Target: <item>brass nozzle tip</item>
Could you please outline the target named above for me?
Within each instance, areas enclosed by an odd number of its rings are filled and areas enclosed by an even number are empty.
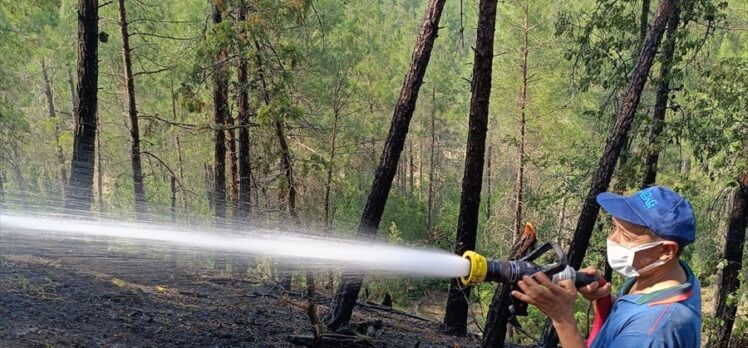
[[[470,261],[470,270],[468,275],[464,277],[460,277],[461,283],[466,286],[480,283],[484,281],[486,277],[488,267],[487,258],[479,254],[474,251],[466,251],[462,256]]]

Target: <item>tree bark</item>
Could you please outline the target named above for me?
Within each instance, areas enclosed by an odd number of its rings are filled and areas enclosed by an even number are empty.
[[[511,287],[504,284],[498,284],[495,292],[488,312],[482,340],[481,346],[486,348],[491,347],[498,348],[503,347],[506,337],[507,326],[510,316],[509,307],[511,303],[511,297],[510,295]],[[516,260],[535,248],[536,242],[536,234],[534,229],[528,224],[526,224],[522,233],[514,244],[510,253],[510,260]]]
[[[656,12],[651,29],[646,39],[629,83],[624,99],[617,112],[616,121],[607,138],[605,148],[599,162],[597,170],[592,180],[590,189],[584,201],[568,254],[569,265],[576,269],[580,267],[584,258],[600,207],[596,201],[596,196],[608,189],[615,165],[632,122],[650,69],[653,63],[657,48],[662,37],[671,11],[677,0],[661,0]],[[558,340],[552,326],[547,320],[543,340],[545,347],[556,347]]]
[[[522,6],[524,15],[523,28],[523,47],[521,51],[520,72],[521,70],[521,82],[519,94],[519,107],[520,111],[519,130],[519,139],[517,157],[518,159],[516,181],[515,207],[514,222],[514,228],[512,238],[512,243],[515,243],[520,234],[520,229],[522,228],[524,184],[525,131],[526,121],[527,93],[528,71],[529,37],[528,8],[529,4],[526,3]]]
[[[472,93],[469,118],[469,128],[465,159],[465,163],[455,246],[455,254],[462,255],[466,250],[475,250],[481,194],[482,179],[484,166],[484,157],[490,97],[495,25],[497,0],[480,0],[479,15],[471,88]],[[450,285],[444,322],[448,330],[457,335],[465,335],[467,331],[468,300],[471,287],[463,287],[457,279],[453,279]]]
[[[728,348],[737,311],[737,299],[740,286],[740,279],[745,241],[746,231],[748,224],[748,171],[738,179],[738,186],[735,190],[732,199],[732,204],[729,223],[724,248],[724,259],[725,265],[721,270],[719,275],[718,292],[715,308],[715,317],[723,321],[717,330],[717,348]],[[727,301],[730,296],[737,297],[732,301]],[[748,151],[748,142],[745,149]]]
[[[488,141],[488,152],[486,158],[486,190],[485,194],[486,198],[486,215],[485,217],[486,221],[490,219],[492,210],[491,203],[491,195],[493,190],[492,185],[492,161],[493,145],[490,139]]]
[[[226,72],[222,68],[218,68],[219,70],[214,73],[214,86],[213,90],[214,112],[214,124],[217,129],[215,130],[214,147],[214,189],[212,195],[216,221],[218,223],[223,223],[226,216],[226,177],[225,172],[226,162],[226,137],[223,127],[228,114],[228,80]],[[213,22],[216,26],[222,22],[222,14],[223,10],[214,5],[213,12]],[[216,62],[222,62],[226,56],[225,50],[221,48],[216,57]]]
[[[78,62],[77,73],[79,82],[76,95],[75,112],[74,142],[71,161],[71,171],[65,202],[65,208],[82,212],[89,212],[91,206],[97,121],[98,57],[98,0],[78,0]]]
[[[122,40],[122,50],[128,107],[128,113],[130,124],[131,146],[131,162],[133,179],[136,217],[139,221],[143,221],[147,219],[147,206],[144,181],[142,173],[142,169],[140,145],[140,136],[134,86],[134,82],[131,59],[131,51],[129,43],[129,38],[128,25],[124,0],[118,0],[119,17]]]
[[[239,138],[238,159],[239,181],[238,204],[236,208],[237,216],[241,221],[249,221],[251,214],[251,199],[250,146],[249,121],[248,78],[247,68],[248,64],[244,51],[246,44],[246,33],[242,26],[239,31],[239,60],[237,73],[238,91],[237,95],[239,112]],[[237,24],[242,25],[246,18],[246,8],[243,0],[239,6],[239,13],[237,17]]]
[[[649,136],[649,142],[645,164],[643,181],[641,187],[645,188],[656,183],[657,167],[660,152],[662,148],[662,141],[660,137],[663,131],[670,88],[670,71],[672,67],[676,43],[677,30],[680,20],[680,11],[678,6],[675,6],[672,11],[668,20],[667,29],[667,36],[663,45],[662,62],[660,68],[655,106]]]
[[[418,37],[412,55],[410,67],[403,84],[399,99],[396,105],[391,125],[374,178],[371,190],[366,203],[358,229],[358,235],[372,236],[376,235],[382,215],[404,144],[410,123],[416,104],[418,94],[430,57],[434,42],[437,36],[438,26],[445,0],[429,0]],[[363,281],[363,275],[351,273],[343,274],[343,279],[335,297],[331,312],[331,317],[327,324],[333,330],[337,329],[349,322]]]
[[[48,112],[48,116],[54,122],[53,135],[55,140],[57,160],[58,160],[60,185],[64,198],[65,188],[67,184],[67,174],[63,150],[60,144],[60,123],[57,117],[54,102],[54,96],[52,90],[50,81],[47,72],[47,67],[45,61],[42,59],[41,67],[44,86],[44,92],[47,100]]]

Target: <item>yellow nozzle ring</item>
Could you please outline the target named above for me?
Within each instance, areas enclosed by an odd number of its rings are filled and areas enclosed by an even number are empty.
[[[469,274],[465,277],[460,277],[461,283],[466,286],[480,283],[484,281],[486,277],[488,268],[487,261],[486,257],[479,254],[474,251],[466,251],[462,256],[470,261],[470,270]]]

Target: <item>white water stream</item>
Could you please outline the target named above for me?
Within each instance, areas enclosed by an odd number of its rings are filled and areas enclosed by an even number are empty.
[[[407,276],[453,278],[468,275],[470,262],[463,258],[443,250],[419,248],[409,248],[372,241],[337,239],[267,230],[252,229],[248,231],[217,230],[205,231],[177,225],[163,225],[110,221],[95,221],[63,216],[46,216],[16,215],[1,213],[0,218],[0,245],[4,237],[13,234],[29,234],[47,239],[64,241],[89,236],[162,243],[170,245],[229,252],[233,254],[273,257],[276,262],[287,263],[317,269],[330,267],[354,271],[377,272]]]

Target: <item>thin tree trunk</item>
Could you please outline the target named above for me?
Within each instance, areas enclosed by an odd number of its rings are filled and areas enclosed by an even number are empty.
[[[140,144],[140,136],[136,104],[134,82],[131,59],[131,51],[129,43],[129,38],[128,25],[124,0],[118,0],[119,17],[122,40],[122,50],[128,107],[128,113],[130,124],[131,146],[131,160],[134,190],[136,218],[141,221],[147,220],[147,206],[144,181],[142,171]]]
[[[485,217],[486,221],[490,219],[491,215],[491,204],[492,182],[491,178],[492,176],[492,158],[493,148],[491,140],[489,138],[488,143],[488,152],[486,158],[486,176],[485,174],[486,182],[486,188],[485,192],[486,200],[486,208]]]
[[[466,251],[475,249],[484,162],[484,158],[490,96],[495,25],[497,0],[480,0],[479,14],[471,88],[472,95],[471,99],[469,121],[469,128],[466,152],[455,247],[455,253],[461,255]],[[468,300],[471,288],[462,286],[458,279],[453,279],[450,285],[444,322],[448,330],[457,335],[463,335],[467,334]]]
[[[592,180],[590,189],[583,203],[573,238],[570,245],[568,256],[569,265],[576,269],[580,267],[584,258],[600,207],[596,201],[596,196],[608,189],[613,172],[627,134],[634,117],[649,72],[671,11],[676,0],[661,0],[653,20],[652,28],[647,37],[629,83],[625,97],[617,113],[616,121],[607,138],[605,148],[599,162],[597,170]],[[551,324],[547,320],[544,335],[545,347],[556,347],[558,340]]]
[[[75,111],[74,143],[72,152],[70,176],[65,204],[66,209],[89,212],[91,205],[97,122],[98,60],[98,0],[78,0],[78,67],[77,71],[78,89],[76,94]]]
[[[214,147],[214,178],[213,203],[215,211],[216,223],[223,223],[226,216],[226,177],[225,172],[226,162],[226,140],[224,129],[224,122],[227,117],[228,111],[228,78],[226,72],[219,68],[219,71],[214,72],[214,87],[213,91],[214,111],[214,124],[217,129],[215,130]],[[222,9],[214,5],[213,12],[213,22],[217,27],[222,21]],[[225,50],[221,49],[216,56],[216,62],[222,62],[225,58],[226,54]]]
[[[643,0],[642,3],[640,23],[640,41],[642,44],[645,40],[648,32],[648,19],[651,1],[652,0]]]
[[[98,204],[98,210],[101,215],[105,210],[104,206],[103,193],[103,183],[102,156],[101,137],[100,130],[100,126],[96,130],[96,162],[95,167],[97,188]],[[98,114],[97,117],[97,123],[100,122]]]
[[[171,207],[170,205],[171,221],[172,223],[176,223],[176,194],[177,196],[176,178],[173,176],[170,177]]]
[[[509,306],[511,305],[510,286],[504,286],[504,284],[498,284],[495,292],[487,315],[481,347],[488,348],[488,347],[497,348],[504,347],[504,343],[506,338],[508,321],[511,315],[509,311]],[[530,251],[534,249],[536,244],[536,234],[529,224],[524,227],[523,232],[517,239],[517,243],[514,244],[510,253],[510,260],[515,260],[520,258]]]
[[[719,318],[723,321],[717,330],[717,348],[728,348],[737,311],[737,300],[729,301],[730,296],[737,297],[740,286],[740,279],[745,241],[746,231],[748,224],[748,170],[738,180],[738,186],[735,190],[732,199],[732,204],[729,223],[725,242],[723,258],[726,263],[719,273],[718,291],[715,308],[715,318]],[[748,155],[748,143],[746,143],[746,152]]]
[[[238,205],[238,198],[239,194],[238,181],[237,154],[236,138],[234,128],[235,124],[234,119],[229,112],[224,123],[226,135],[226,141],[228,145],[228,175],[227,175],[229,182],[229,205],[232,209],[232,216],[236,216],[236,209]]]
[[[523,208],[524,202],[523,198],[524,192],[524,167],[525,145],[526,112],[527,104],[528,63],[529,45],[529,19],[528,8],[529,4],[525,3],[523,7],[524,18],[523,25],[523,47],[521,51],[521,58],[520,67],[522,80],[520,85],[519,100],[520,117],[519,124],[519,142],[517,155],[518,159],[516,181],[514,228],[512,238],[512,243],[515,243],[520,234],[520,229],[522,228]]]
[[[327,172],[325,184],[324,207],[324,228],[327,233],[331,233],[330,204],[330,195],[332,184],[332,176],[334,169],[336,146],[338,124],[340,111],[336,104],[333,110],[333,125],[330,139],[330,143],[328,153],[328,157]]]
[[[622,143],[624,144],[619,156],[617,168],[616,179],[613,187],[613,191],[621,194],[626,191],[634,174],[628,164],[631,144],[634,134],[630,138],[628,134],[624,136]],[[641,10],[639,29],[639,38],[637,50],[632,50],[632,60],[636,58],[636,54],[640,52],[641,48],[644,44],[648,31],[648,19],[651,0],[643,0]],[[617,96],[618,100],[623,99],[623,96]]]
[[[433,197],[434,191],[435,158],[436,146],[435,121],[436,115],[436,109],[435,104],[436,100],[435,95],[435,88],[432,88],[432,103],[431,118],[430,152],[428,180],[429,180],[427,206],[428,211],[427,214],[427,231],[429,236],[433,236],[433,218],[434,216],[433,211],[434,201]]]
[[[413,143],[411,140],[409,143],[409,189],[411,194],[413,193],[414,189],[414,166],[413,147]]]
[[[412,55],[410,67],[403,84],[399,99],[396,105],[390,128],[375,175],[371,190],[358,228],[358,235],[372,236],[376,235],[395,172],[398,164],[410,123],[416,104],[418,94],[430,57],[434,42],[437,36],[438,26],[445,0],[429,0],[418,37]],[[328,325],[331,329],[336,330],[349,322],[362,284],[363,274],[345,273],[334,300]]]
[[[239,42],[240,54],[237,73],[238,91],[237,95],[239,112],[239,146],[238,150],[239,188],[238,207],[237,205],[238,218],[243,221],[249,221],[251,214],[251,192],[250,145],[249,123],[248,76],[248,63],[246,57],[243,52],[246,46],[246,34],[242,26],[239,32]],[[239,5],[239,13],[237,17],[237,21],[239,25],[244,22],[246,15],[246,8],[243,0]]]
[[[184,178],[184,167],[182,155],[181,140],[178,132],[174,132],[174,139],[176,148],[177,156],[177,165],[179,180],[180,185],[183,185],[185,181]],[[174,92],[173,79],[171,80],[172,108],[173,118],[175,122],[180,121],[177,115],[176,100],[176,96]],[[184,213],[186,213],[187,203],[186,191],[182,187],[180,198],[180,203]]]
[[[54,102],[54,98],[47,72],[47,68],[44,60],[42,60],[41,67],[44,86],[44,90],[47,101],[48,113],[49,118],[53,120],[54,125],[53,132],[56,148],[58,164],[60,173],[59,172],[60,185],[64,198],[65,192],[65,188],[67,184],[67,174],[63,150],[60,144],[60,123],[57,117]]]
[[[672,11],[669,18],[667,26],[667,36],[663,46],[662,62],[660,68],[655,106],[649,136],[649,145],[647,148],[642,189],[652,185],[656,182],[657,168],[660,153],[662,146],[660,137],[663,131],[668,102],[670,73],[673,63],[673,59],[676,46],[676,39],[677,31],[680,20],[680,9],[676,6]]]
[[[75,115],[75,109],[76,97],[75,86],[69,64],[67,67],[67,79],[69,90],[71,106],[71,115]]]

